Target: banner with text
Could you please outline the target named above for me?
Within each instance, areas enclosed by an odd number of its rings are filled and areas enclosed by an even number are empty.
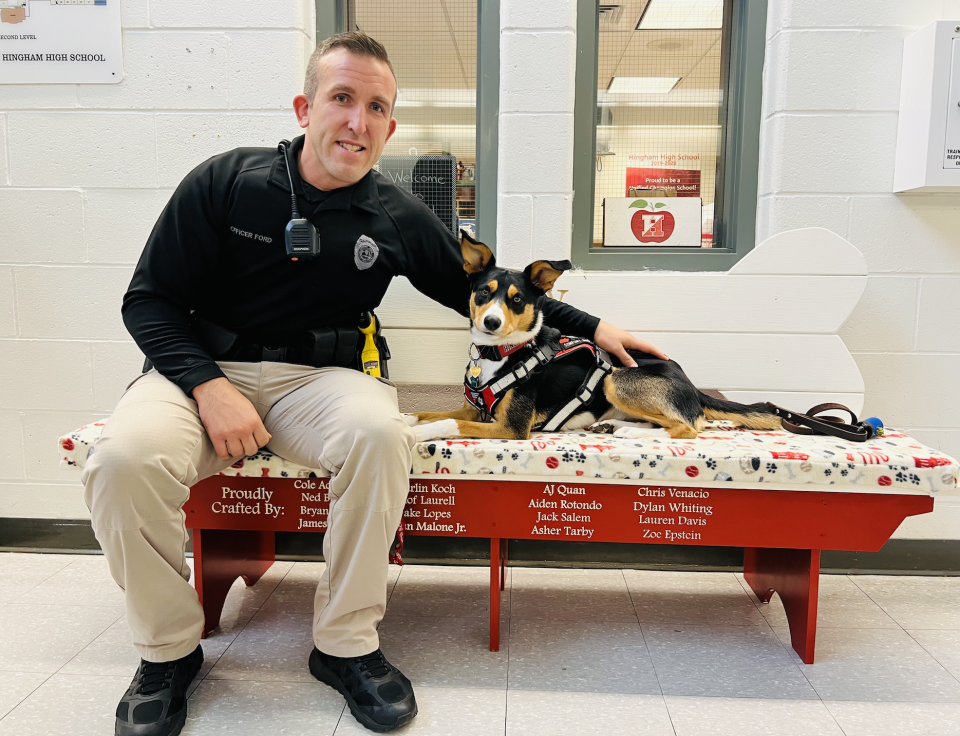
[[[0,84],[115,84],[123,80],[123,69],[120,0],[0,0]]]

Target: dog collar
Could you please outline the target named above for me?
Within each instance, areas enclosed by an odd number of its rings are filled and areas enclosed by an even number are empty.
[[[536,338],[532,338],[525,342],[512,345],[478,345],[474,343],[470,344],[469,353],[470,359],[475,361],[480,359],[498,361],[502,360],[521,349],[530,346]]]

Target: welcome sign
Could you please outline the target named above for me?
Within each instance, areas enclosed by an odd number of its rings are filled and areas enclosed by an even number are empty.
[[[605,198],[603,202],[603,243],[604,247],[647,246],[701,247],[701,199],[690,197],[673,197],[661,199],[628,197],[624,198]]]
[[[71,84],[115,84],[123,80],[123,69],[120,0],[0,0],[0,84],[27,84],[48,83]]]

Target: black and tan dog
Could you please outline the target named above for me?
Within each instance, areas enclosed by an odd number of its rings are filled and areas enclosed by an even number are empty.
[[[558,331],[544,324],[539,302],[563,271],[572,267],[569,261],[535,261],[522,272],[498,267],[489,247],[462,234],[461,245],[466,270],[471,280],[471,359],[465,379],[467,400],[461,410],[412,414],[418,441],[451,437],[525,439],[581,391],[586,379],[602,366],[592,345],[562,337]],[[642,434],[632,422],[648,422],[661,426],[672,438],[695,438],[706,420],[729,420],[740,426],[757,429],[779,429],[782,423],[761,404],[743,405],[708,396],[694,386],[677,363],[630,350],[638,365],[634,368],[614,367],[597,376],[597,389],[557,428],[568,431],[598,425],[617,427],[615,435],[628,437]],[[524,362],[534,366],[533,354],[550,357],[560,353],[564,358],[538,364],[528,377],[518,366]],[[494,399],[488,387],[510,386]],[[565,344],[587,349],[565,350]],[[481,397],[486,386],[488,402]]]

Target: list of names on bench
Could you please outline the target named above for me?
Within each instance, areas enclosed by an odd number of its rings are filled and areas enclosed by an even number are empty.
[[[711,543],[707,536],[725,490],[678,487],[460,479],[412,478],[402,517],[403,532],[413,534],[592,541],[645,541],[653,543]],[[202,482],[186,506],[194,528],[272,529],[278,531],[325,531],[328,524],[330,497],[329,478],[272,479],[218,477]]]
[[[638,522],[643,531],[643,539],[654,541],[699,541],[703,539],[703,532],[714,512],[714,507],[709,501],[711,494],[708,489],[666,488],[642,487],[636,491],[639,499],[633,501],[633,510],[639,514]]]
[[[868,550],[879,549],[891,531],[880,525],[850,524],[849,520],[868,513],[883,517],[894,529],[905,514],[925,512],[930,508],[915,509],[930,499],[901,495],[776,490],[767,488],[668,486],[590,482],[561,482],[504,479],[494,476],[485,479],[427,475],[412,479],[402,515],[403,532],[413,535],[576,541]],[[271,478],[214,476],[194,485],[185,508],[188,528],[281,531],[324,532],[328,524],[330,495],[328,478]],[[862,510],[866,498],[870,503],[869,512]]]
[[[411,481],[403,517],[404,531],[410,533],[466,535],[468,528],[464,514],[458,513],[456,485],[452,482],[420,481]]]

